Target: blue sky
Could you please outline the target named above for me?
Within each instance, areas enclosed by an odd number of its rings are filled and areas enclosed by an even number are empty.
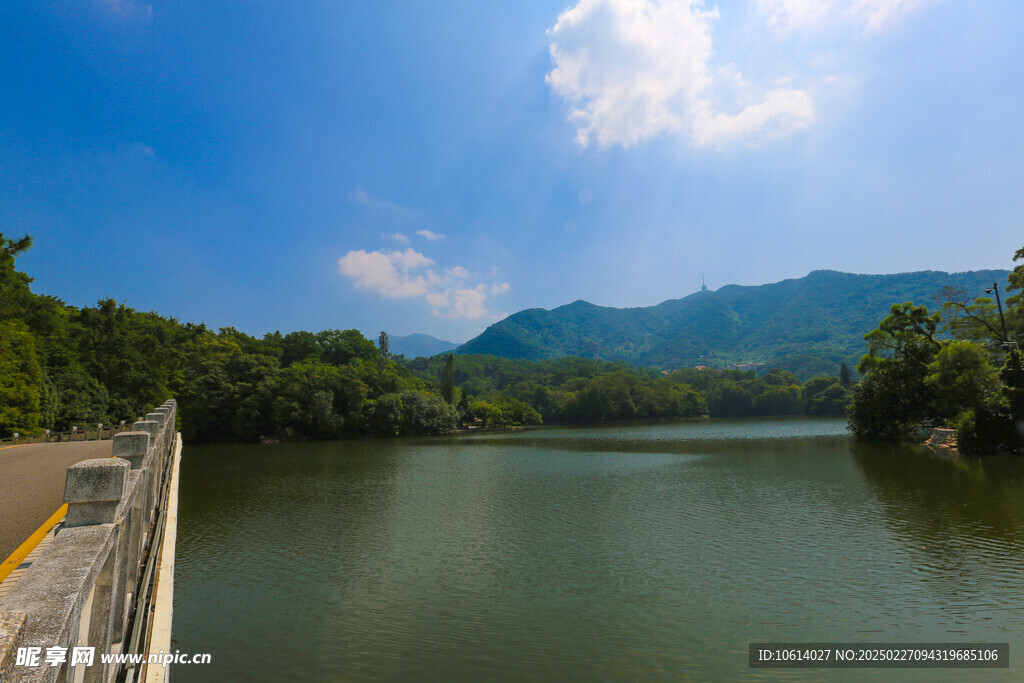
[[[259,335],[275,330],[346,328],[467,340],[507,313],[582,299],[607,306],[647,306],[699,290],[702,269],[710,286],[774,282],[824,268],[863,273],[1008,268],[1024,232],[1024,4],[938,0],[753,0],[712,4],[679,0],[292,2],[284,0],[27,0],[0,5],[0,232],[33,235],[36,245],[18,264],[35,278],[34,290],[83,306],[108,296],[135,308]]]

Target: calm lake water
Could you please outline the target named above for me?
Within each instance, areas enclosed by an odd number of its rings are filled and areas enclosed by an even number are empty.
[[[841,420],[739,420],[625,427],[563,428],[445,438],[293,444],[185,447],[182,463],[174,616],[174,647],[186,653],[210,652],[213,664],[172,667],[174,680],[821,680],[1024,680],[1024,459],[950,460],[913,447],[865,447],[851,441]],[[899,642],[982,641],[1010,642],[1010,670],[749,670],[747,643],[765,641]]]

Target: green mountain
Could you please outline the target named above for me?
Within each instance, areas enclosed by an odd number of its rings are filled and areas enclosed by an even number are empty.
[[[552,310],[528,309],[507,317],[456,349],[457,354],[488,354],[503,357],[537,360],[570,356],[616,360],[668,370],[695,365],[722,367],[732,364],[761,363],[791,371],[803,378],[824,374],[835,375],[841,362],[854,366],[866,350],[863,336],[877,326],[892,304],[912,301],[937,311],[941,306],[941,291],[948,286],[964,288],[972,298],[979,296],[994,282],[1005,283],[1008,270],[991,270],[956,273],[929,271],[888,275],[864,275],[821,270],[804,277],[760,286],[729,285],[715,291],[699,292],[650,307],[621,309],[597,306],[581,300]]]

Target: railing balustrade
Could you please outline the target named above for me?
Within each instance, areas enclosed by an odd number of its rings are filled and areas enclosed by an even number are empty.
[[[46,429],[42,434],[28,435],[15,433],[10,436],[0,438],[0,444],[62,443],[63,442],[105,440],[110,439],[118,434],[133,430],[133,424],[123,424],[116,426],[105,426],[101,428],[94,427],[60,432],[52,432]]]
[[[176,438],[175,432],[176,402],[172,399],[125,429],[113,434],[112,458],[85,460],[68,468],[64,497],[69,509],[52,542],[0,603],[0,680],[33,682],[94,681],[106,683],[115,679],[118,666],[100,663],[100,654],[141,652],[140,634],[146,615],[144,604],[149,591],[154,557],[159,550],[160,516]],[[18,648],[38,648],[40,667],[17,666]],[[75,665],[76,648],[93,648],[94,660],[91,666]],[[63,650],[64,660],[51,667],[46,660],[48,647]]]

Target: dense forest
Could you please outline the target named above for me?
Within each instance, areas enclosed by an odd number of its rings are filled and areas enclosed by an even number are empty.
[[[811,414],[816,415],[843,415],[848,401],[849,371],[840,371],[841,376],[816,378],[803,384],[790,372],[774,369],[759,377],[752,371],[684,368],[668,373],[649,368],[632,367],[621,361],[610,362],[569,357],[540,361],[513,360],[484,355],[454,356],[454,381],[465,395],[476,397],[467,406],[481,405],[481,409],[495,416],[497,408],[507,412],[506,420],[514,419],[516,414],[512,407],[522,404],[537,411],[545,424],[588,423],[626,420],[701,416],[728,417]],[[405,365],[416,375],[428,381],[433,377],[440,377],[447,362],[445,355],[406,361]]]
[[[927,307],[909,302],[894,304],[876,329],[866,335],[869,349],[857,368],[865,376],[852,393],[849,415],[850,428],[859,437],[884,440],[902,439],[921,427],[955,427],[960,451],[973,455],[1002,451],[1020,451],[1024,440],[1024,369],[1019,345],[1024,341],[1024,262],[1008,274],[1005,288],[1006,300],[1001,301],[998,281],[985,291],[992,296],[972,298],[963,290],[948,287],[942,294],[942,312],[930,312]],[[1014,254],[1014,261],[1024,261],[1024,247]]]
[[[216,331],[149,312],[136,311],[109,299],[81,309],[31,292],[31,278],[14,267],[17,256],[31,246],[31,238],[9,239],[0,234],[0,436],[132,420],[169,396],[179,399],[181,428],[189,442],[411,435],[446,433],[461,425],[498,426],[726,416],[842,414],[848,401],[849,369],[802,383],[793,374],[777,369],[759,377],[753,372],[683,369],[669,373],[612,362],[567,357],[535,362],[476,355],[409,359],[389,355],[386,333],[376,344],[355,330],[276,332],[257,338],[228,327]]]

